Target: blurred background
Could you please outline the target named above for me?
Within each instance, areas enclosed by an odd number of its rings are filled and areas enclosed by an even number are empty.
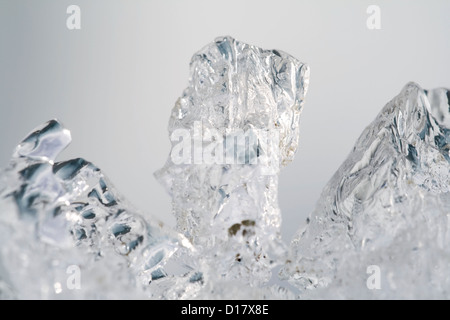
[[[187,84],[190,58],[198,50],[219,36],[230,35],[241,41],[268,49],[281,49],[311,66],[310,87],[301,121],[301,140],[295,161],[282,172],[280,180],[279,200],[283,218],[282,236],[288,242],[313,210],[322,189],[347,156],[357,138],[388,101],[398,94],[407,81],[415,81],[425,88],[450,87],[450,18],[450,0],[340,0],[279,0],[275,1],[237,0],[150,0],[133,1],[117,0],[42,0],[38,1],[0,0],[0,167],[6,166],[15,147],[28,132],[48,119],[57,118],[71,131],[73,142],[58,160],[82,157],[94,163],[104,171],[123,195],[146,215],[153,215],[173,227],[175,220],[171,213],[170,198],[153,177],[153,172],[162,167],[170,151],[167,125],[172,106]],[[66,27],[67,7],[73,3],[81,8],[81,30],[70,30]],[[372,4],[380,7],[381,30],[369,30],[366,23],[370,15],[365,11]]]

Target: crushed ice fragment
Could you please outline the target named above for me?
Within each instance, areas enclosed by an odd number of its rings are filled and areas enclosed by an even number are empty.
[[[156,177],[167,189],[172,198],[173,211],[177,219],[177,230],[185,235],[197,247],[205,278],[218,277],[243,281],[251,285],[262,285],[270,279],[273,266],[270,262],[284,255],[284,248],[280,236],[281,215],[278,205],[278,175],[280,168],[292,161],[298,144],[299,134],[299,119],[309,81],[309,67],[282,51],[266,50],[238,41],[230,37],[221,37],[197,52],[192,58],[189,84],[173,108],[169,124],[169,136],[172,142],[172,150],[164,167],[156,173]],[[239,264],[235,258],[239,252]]]
[[[391,101],[384,108],[374,121],[363,132],[349,156],[325,187],[307,226],[298,232],[291,245],[291,257],[282,272],[283,277],[302,290],[304,297],[337,298],[449,298],[450,282],[449,220],[450,206],[450,160],[448,156],[448,146],[450,135],[448,89],[424,90],[411,82]],[[381,290],[372,290],[367,283],[372,265],[380,271]],[[303,291],[311,288],[318,288],[312,291]]]

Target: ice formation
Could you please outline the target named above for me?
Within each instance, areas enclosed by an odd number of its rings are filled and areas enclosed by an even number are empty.
[[[216,274],[227,279],[238,279],[252,285],[261,285],[271,278],[271,270],[284,253],[284,248],[280,239],[281,214],[278,206],[278,175],[280,168],[292,160],[297,147],[299,135],[299,119],[309,80],[309,67],[281,51],[265,50],[237,41],[229,36],[218,39],[195,54],[191,62],[191,72],[189,85],[173,108],[169,124],[169,132],[172,139],[172,151],[164,168],[156,173],[157,178],[165,185],[172,197],[173,211],[177,219],[177,231],[184,234],[198,249],[206,260],[203,269],[210,269]],[[184,162],[180,163],[176,158],[180,144],[185,146]]]
[[[54,162],[59,153],[71,142],[70,132],[57,121],[52,120],[35,130],[18,145],[9,166],[0,175],[0,298],[36,299],[75,298],[140,298],[158,296],[159,291],[149,291],[151,281],[168,275],[163,267],[177,250],[192,250],[189,242],[181,235],[163,226],[156,220],[146,221],[124,200],[117,193],[108,180],[96,166],[80,158],[62,162]],[[78,288],[82,282],[82,291]]]
[[[447,89],[424,90],[411,82],[383,109],[373,123],[366,128],[347,159],[326,186],[306,227],[297,234],[288,250],[280,238],[281,216],[277,200],[279,170],[293,159],[299,140],[299,118],[308,86],[309,72],[308,66],[281,51],[261,49],[223,36],[207,46],[193,56],[189,84],[173,108],[168,127],[173,148],[166,163],[155,175],[172,197],[173,212],[177,219],[176,232],[149,215],[143,216],[120,196],[99,168],[81,158],[56,163],[56,158],[71,141],[70,133],[55,119],[32,131],[16,148],[9,166],[0,173],[0,298],[115,298],[151,298],[160,299],[219,298],[249,299],[266,298],[450,298],[450,220],[450,153],[450,93]],[[280,274],[285,285],[273,285],[275,266],[283,267]]]
[[[304,297],[339,298],[450,298],[450,192],[450,93],[447,89],[425,90],[410,82],[381,112],[372,124],[365,129],[348,157],[325,188],[305,229],[301,230],[291,243],[292,257],[281,274],[304,292]]]
[[[58,121],[53,120],[34,130],[17,148],[9,166],[0,173],[0,298],[160,298],[172,299],[203,298],[293,298],[294,294],[279,286],[267,285],[272,270],[286,253],[279,234],[280,216],[277,200],[278,171],[292,160],[298,143],[298,123],[309,76],[308,67],[284,52],[264,50],[226,37],[218,39],[197,53],[192,60],[189,86],[175,105],[169,124],[171,136],[177,133],[187,134],[185,142],[189,147],[183,151],[184,162],[178,163],[176,152],[172,152],[165,167],[155,174],[173,196],[173,210],[177,218],[177,232],[164,226],[154,218],[145,219],[121,197],[99,169],[83,159],[55,162],[57,156],[71,141],[70,134]],[[179,143],[173,143],[173,151],[178,149]]]

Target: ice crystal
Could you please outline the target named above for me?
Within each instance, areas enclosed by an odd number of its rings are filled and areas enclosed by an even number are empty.
[[[387,104],[372,124],[365,129],[348,157],[325,188],[314,212],[309,219],[306,228],[300,231],[292,242],[292,257],[282,274],[300,289],[327,288],[306,293],[314,297],[371,298],[448,298],[450,294],[450,232],[450,189],[450,128],[449,91],[445,89],[423,90],[417,84],[409,83],[400,94]],[[380,277],[377,285],[376,281],[374,277]]]

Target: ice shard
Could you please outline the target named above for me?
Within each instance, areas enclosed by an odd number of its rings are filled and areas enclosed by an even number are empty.
[[[177,220],[178,232],[164,226],[154,218],[145,219],[120,195],[100,169],[83,159],[56,162],[56,158],[71,142],[70,132],[54,119],[36,129],[19,144],[8,167],[0,172],[0,298],[154,298],[177,299],[202,298],[294,298],[287,288],[265,284],[270,279],[272,268],[283,260],[286,250],[280,239],[279,228],[281,222],[277,199],[278,171],[292,160],[298,144],[299,118],[308,84],[309,71],[307,66],[284,52],[273,50],[265,50],[224,37],[208,45],[192,58],[189,86],[175,105],[168,125],[174,147],[166,166],[155,174],[173,196],[173,207]]]
[[[165,186],[172,197],[173,212],[177,219],[177,231],[185,235],[198,250],[199,256],[198,260],[206,274],[230,280],[237,279],[244,283],[257,286],[268,281],[271,276],[271,270],[285,252],[280,236],[281,217],[277,198],[279,169],[293,159],[299,139],[299,119],[309,80],[309,67],[282,51],[261,49],[236,40],[230,37],[223,37],[217,39],[194,55],[191,62],[189,84],[174,106],[169,123],[169,132],[172,143],[172,151],[164,167],[155,174],[158,180]]]
[[[299,118],[309,79],[309,68],[284,52],[273,50],[265,50],[239,42],[229,37],[223,37],[208,45],[192,58],[190,83],[175,106],[168,126],[174,146],[166,166],[155,174],[173,196],[173,207],[177,220],[178,232],[164,226],[154,218],[144,219],[134,207],[121,197],[100,169],[83,159],[56,162],[56,158],[71,142],[70,133],[55,119],[32,131],[16,148],[9,166],[0,173],[0,298],[158,298],[173,299],[204,298],[294,298],[289,290],[278,286],[264,285],[270,278],[272,269],[286,252],[280,238],[279,229],[281,222],[277,199],[278,171],[292,160],[298,144]]]
[[[297,234],[291,245],[291,257],[281,275],[302,290],[303,297],[338,298],[450,298],[450,153],[450,93],[447,89],[423,90],[417,84],[408,83],[398,96],[388,103],[374,121],[365,129],[348,157],[326,186],[306,227]]]
[[[176,250],[190,250],[190,244],[183,236],[164,226],[155,219],[147,221],[128,203],[121,197],[101,171],[91,163],[82,159],[76,159],[55,163],[56,156],[71,142],[70,133],[57,120],[52,120],[35,130],[23,140],[16,150],[8,168],[0,172],[0,298],[40,299],[75,298],[143,298],[164,296],[164,291],[149,284],[170,275],[163,269]]]

